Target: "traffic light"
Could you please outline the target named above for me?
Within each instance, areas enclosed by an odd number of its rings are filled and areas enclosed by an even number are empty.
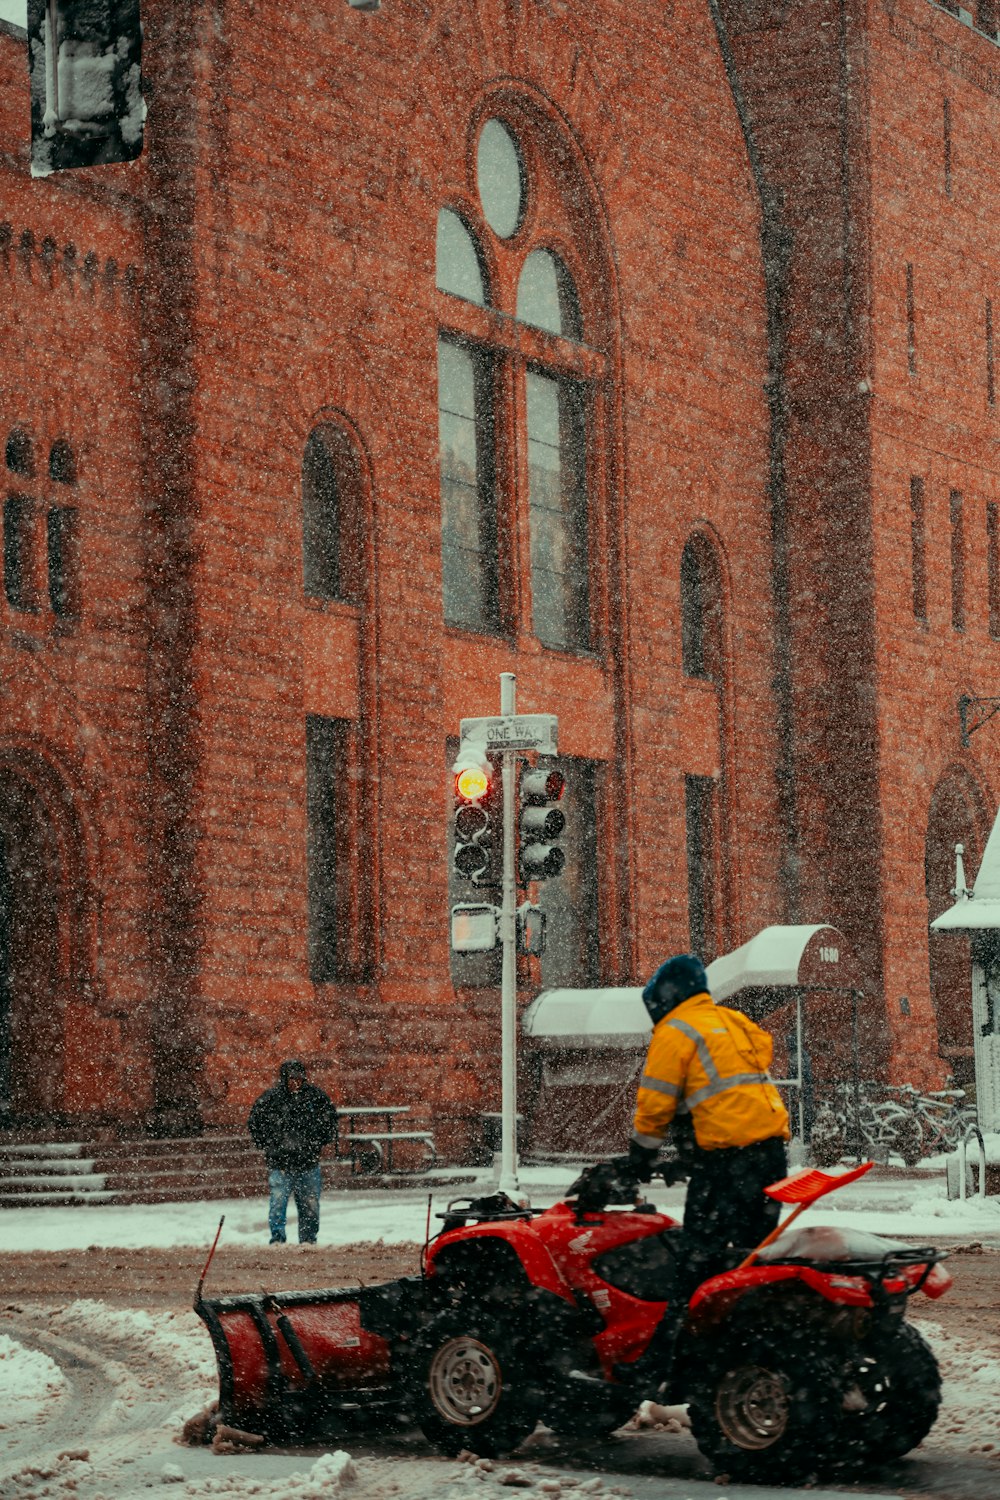
[[[555,842],[565,830],[566,816],[555,804],[561,799],[565,790],[565,777],[558,769],[528,768],[521,773],[519,787],[519,872],[522,885],[561,874],[565,864],[565,851]]]
[[[499,883],[497,867],[501,834],[498,814],[499,786],[495,771],[483,751],[463,749],[453,765],[455,809],[454,829],[455,839],[453,865],[455,873],[478,886],[491,886]]]

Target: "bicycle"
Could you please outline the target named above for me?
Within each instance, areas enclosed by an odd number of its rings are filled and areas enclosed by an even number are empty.
[[[886,1092],[896,1097],[887,1101],[888,1113],[895,1135],[895,1150],[907,1166],[913,1166],[926,1156],[949,1153],[955,1150],[971,1124],[977,1123],[977,1114],[974,1106],[967,1104],[965,1090],[950,1089],[922,1092],[907,1084],[894,1086],[886,1085]]]
[[[869,1080],[857,1083],[841,1083],[833,1086],[829,1096],[817,1106],[810,1136],[810,1148],[813,1162],[820,1167],[833,1165],[845,1155],[865,1156],[884,1163],[895,1148],[895,1131],[893,1119],[887,1116],[883,1104],[877,1103],[871,1094],[882,1086]]]
[[[910,1168],[927,1156],[954,1151],[976,1117],[975,1107],[967,1103],[964,1089],[950,1089],[922,1092],[909,1085],[891,1085],[867,1080],[834,1085],[828,1098],[818,1105],[810,1139],[812,1157],[817,1166],[831,1166],[845,1155],[866,1156],[885,1164],[891,1156],[897,1156]]]

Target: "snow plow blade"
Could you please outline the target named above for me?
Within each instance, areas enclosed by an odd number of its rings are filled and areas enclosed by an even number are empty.
[[[219,1371],[219,1422],[279,1442],[321,1433],[329,1422],[402,1405],[403,1387],[393,1360],[393,1347],[414,1326],[424,1299],[424,1284],[419,1276],[370,1287],[302,1292],[242,1294],[196,1301],[194,1307],[211,1335]]]

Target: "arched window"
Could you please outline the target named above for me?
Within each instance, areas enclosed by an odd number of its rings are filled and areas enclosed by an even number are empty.
[[[570,339],[579,339],[582,335],[578,296],[570,274],[558,257],[548,250],[536,250],[527,256],[519,279],[517,294],[517,317],[521,321]]]
[[[436,284],[438,289],[482,306],[486,303],[484,273],[479,249],[470,231],[460,216],[451,210],[443,209],[439,212],[436,249]]]
[[[52,480],[59,483],[72,484],[76,479],[76,463],[71,445],[64,439],[57,439],[51,446],[49,456],[49,475]]]
[[[590,460],[590,433],[607,361],[601,350],[582,346],[584,316],[576,279],[570,270],[575,244],[583,256],[594,226],[584,221],[579,184],[566,178],[563,152],[549,152],[524,124],[491,115],[479,128],[473,185],[462,213],[442,208],[438,219],[437,286],[448,295],[439,342],[439,409],[444,617],[448,623],[486,634],[530,632],[547,648],[575,652],[591,650],[595,639],[595,542],[600,533],[592,518],[596,472]],[[526,576],[517,577],[519,538],[527,537]]]
[[[724,891],[727,829],[726,750],[723,625],[723,579],[718,551],[709,536],[697,531],[685,543],[680,562],[680,612],[682,668],[685,676],[714,686],[719,736],[719,770],[713,775],[685,774],[685,830],[690,944],[707,962],[724,950],[728,930],[727,903]]]
[[[3,594],[10,609],[27,614],[44,614],[47,605],[53,616],[66,621],[80,612],[78,513],[75,505],[64,503],[72,497],[48,492],[46,482],[37,480],[34,447],[25,430],[16,428],[8,436],[5,455],[8,472],[30,482],[5,496],[2,516]],[[47,481],[62,486],[76,484],[77,468],[72,446],[63,437],[50,444]]]
[[[722,589],[719,565],[714,547],[705,536],[698,534],[690,537],[683,550],[680,571],[681,640],[683,671],[687,677],[720,680],[722,668]]]
[[[302,468],[304,590],[308,597],[357,602],[359,583],[360,466],[352,442],[340,427],[325,422],[312,430],[305,446]]]
[[[6,444],[6,467],[10,472],[25,478],[33,478],[35,470],[33,448],[29,437],[22,429],[14,429],[8,436]]]

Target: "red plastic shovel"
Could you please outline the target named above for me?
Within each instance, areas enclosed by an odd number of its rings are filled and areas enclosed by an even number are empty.
[[[796,1205],[791,1214],[772,1231],[745,1259],[737,1269],[743,1269],[754,1261],[761,1250],[773,1242],[788,1229],[798,1215],[826,1194],[859,1178],[868,1172],[874,1165],[874,1161],[867,1161],[848,1171],[834,1174],[816,1168],[806,1169],[778,1181],[764,1189],[768,1196],[779,1201]]]

